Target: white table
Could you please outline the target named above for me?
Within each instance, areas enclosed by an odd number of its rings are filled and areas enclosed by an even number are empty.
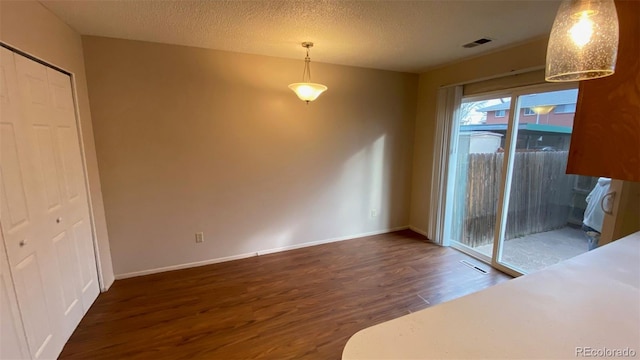
[[[343,351],[342,360],[367,359],[420,359],[523,358],[566,359],[580,357],[590,351],[594,354],[615,355],[614,350],[626,351],[633,358],[640,358],[640,232],[543,270],[508,281],[479,292],[408,315],[361,330],[350,338]]]

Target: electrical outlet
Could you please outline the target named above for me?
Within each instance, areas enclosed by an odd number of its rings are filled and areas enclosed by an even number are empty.
[[[195,239],[196,243],[203,243],[204,241],[204,236],[203,232],[197,232],[195,235]]]
[[[378,210],[376,209],[371,209],[370,212],[370,217],[373,218],[378,216]]]

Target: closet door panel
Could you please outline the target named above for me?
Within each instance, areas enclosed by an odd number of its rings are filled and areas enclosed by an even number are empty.
[[[52,106],[49,91],[46,66],[21,56],[15,54],[18,85],[20,92],[25,127],[31,141],[23,145],[31,147],[34,151],[31,158],[34,168],[34,176],[38,182],[37,186],[44,190],[45,202],[38,210],[45,216],[46,228],[50,232],[49,241],[60,232],[60,226],[50,226],[54,224],[59,224],[59,220],[63,214],[63,188],[59,180],[60,165],[57,158],[55,145],[57,141],[55,137],[55,128],[51,114]]]
[[[83,184],[81,161],[76,144],[78,140],[74,129],[64,126],[58,126],[57,133],[61,148],[61,153],[65,188],[68,202],[71,203],[84,201],[86,199],[82,195],[84,191]]]
[[[19,313],[11,276],[5,250],[4,240],[0,231],[0,359],[22,359],[29,358],[29,354]]]
[[[10,263],[15,265],[19,259],[23,258],[29,253],[21,244],[33,243],[35,235],[33,224],[38,221],[39,214],[33,211],[42,195],[35,183],[35,179],[31,176],[32,170],[30,160],[34,149],[22,145],[31,141],[25,128],[21,110],[21,102],[17,82],[13,53],[0,47],[0,194],[0,217]]]
[[[49,126],[40,124],[33,124],[32,128],[36,141],[37,151],[35,165],[45,192],[46,198],[46,212],[50,214],[58,214],[62,205],[55,158],[53,145],[54,143],[52,130]]]
[[[84,211],[88,211],[84,181],[84,176],[74,109],[73,102],[71,85],[69,77],[52,69],[47,69],[47,75],[52,102],[50,111],[51,125],[55,128],[56,132],[57,148],[60,159],[61,170],[59,181],[64,185],[66,202]]]
[[[39,250],[48,255],[40,257],[41,261],[46,263],[47,274],[53,284],[48,295],[57,297],[59,304],[57,316],[60,320],[59,332],[64,342],[70,336],[85,312],[82,305],[80,287],[81,281],[77,271],[72,271],[78,264],[77,254],[67,235],[69,222],[73,223],[67,203],[66,187],[64,185],[63,167],[60,154],[60,140],[57,133],[58,121],[55,104],[55,93],[49,83],[48,72],[49,68],[39,63],[21,56],[15,55],[18,84],[21,94],[25,125],[35,141],[31,143],[37,150],[33,157],[35,176],[38,180],[38,185],[45,190],[45,203],[38,210],[42,215],[42,221],[38,223],[41,231]]]
[[[1,271],[0,276],[0,332],[3,336],[0,336],[0,359],[18,359],[29,358],[28,354],[24,349],[22,345],[23,341],[20,336],[22,329],[18,322],[19,318],[14,313],[14,309],[11,305],[11,297],[12,283],[8,273]]]
[[[77,275],[77,271],[78,259],[74,247],[73,239],[64,231],[56,236],[52,241],[55,249],[55,255],[58,261],[58,269],[59,267],[62,289],[62,299],[64,308],[65,326],[65,334],[71,335],[76,327],[80,322],[84,313],[82,306],[82,301],[78,291],[81,284]]]
[[[70,76],[2,48],[2,59],[0,67],[0,103],[3,107],[0,122],[0,193],[1,197],[0,216],[11,277],[6,277],[13,282],[29,351],[34,358],[56,358],[65,343],[99,293],[96,263],[85,178]]]
[[[97,278],[95,255],[92,241],[92,234],[90,224],[86,218],[75,223],[69,233],[73,238],[74,249],[77,254],[78,260],[78,273],[80,277],[80,288],[83,306],[86,312],[97,297],[99,293],[99,286]]]
[[[18,154],[14,125],[12,123],[2,121],[0,124],[0,160],[3,170],[0,174],[3,184],[9,184],[6,186],[12,190],[8,192],[4,185],[2,188],[3,226],[5,230],[10,232],[15,230],[21,226],[26,226],[29,222],[29,216],[28,209],[20,163],[20,158]],[[3,115],[2,119],[7,119]]]
[[[57,356],[57,348],[61,347],[61,344],[56,344],[56,340],[60,337],[56,335],[57,326],[55,319],[52,318],[51,308],[47,302],[46,286],[41,267],[41,260],[38,252],[33,252],[13,268],[13,277],[26,331],[28,343],[34,358],[49,358]]]
[[[91,229],[86,186],[79,139],[70,77],[47,67],[47,74],[51,104],[51,124],[55,129],[56,137],[56,147],[60,165],[58,179],[64,190],[63,195],[64,218],[62,220],[62,224],[73,244],[72,252],[75,254],[77,271],[74,275],[85,311],[89,308],[99,293],[95,255],[93,248],[93,239]]]
[[[47,208],[47,201],[43,189],[36,178],[32,159],[36,156],[38,146],[28,146],[36,143],[35,134],[29,131],[22,109],[23,101],[18,79],[14,54],[2,47],[0,66],[3,75],[2,98],[2,117],[0,121],[1,154],[0,158],[0,183],[2,198],[0,212],[4,242],[16,295],[20,308],[29,350],[34,358],[55,358],[61,349],[63,342],[57,332],[60,322],[57,316],[62,308],[58,291],[59,281],[56,275],[56,268],[51,266],[50,253],[44,245],[46,233],[42,224],[44,220],[42,208]],[[37,102],[46,101],[37,86],[37,81],[27,83],[27,90],[35,95]]]

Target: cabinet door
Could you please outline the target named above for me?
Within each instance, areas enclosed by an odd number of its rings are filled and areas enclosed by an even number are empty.
[[[616,179],[640,182],[640,20],[640,1],[615,1],[620,24],[618,55],[615,74],[608,77],[580,82],[577,106],[567,169],[567,173],[594,176],[603,176]]]

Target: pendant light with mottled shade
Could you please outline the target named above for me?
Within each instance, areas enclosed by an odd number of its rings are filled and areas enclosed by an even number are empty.
[[[549,82],[566,82],[593,79],[608,76],[614,74],[618,47],[618,20],[614,0],[563,0],[558,11],[552,28],[547,50],[546,69],[545,79]]]

